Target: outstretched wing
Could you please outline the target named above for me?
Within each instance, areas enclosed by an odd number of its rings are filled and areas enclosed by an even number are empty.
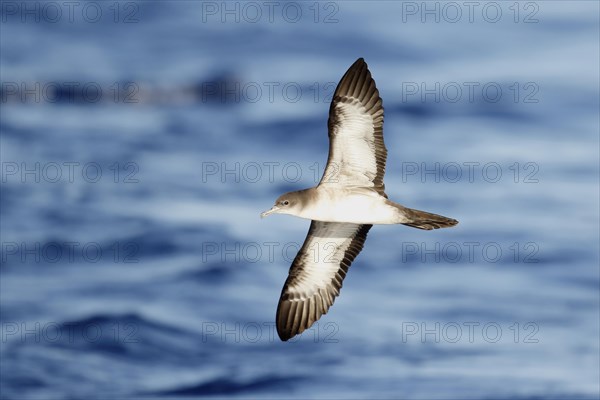
[[[342,78],[335,91],[330,108],[328,126],[330,144],[328,162],[323,176],[319,185],[336,185],[340,187],[362,187],[371,188],[381,195],[385,196],[383,179],[385,171],[387,152],[383,138],[383,129],[384,111],[379,93],[363,58],[360,58],[351,66]]]
[[[372,225],[312,221],[308,234],[303,245],[292,264],[279,301],[276,319],[277,331],[281,340],[285,341],[311,327],[322,315],[326,313],[338,295],[347,272],[352,262],[362,249],[368,232]]]

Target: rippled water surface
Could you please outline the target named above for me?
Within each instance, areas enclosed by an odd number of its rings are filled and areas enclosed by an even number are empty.
[[[1,398],[14,399],[233,397],[246,398],[405,398],[444,399],[487,398],[599,398],[599,236],[598,3],[585,1],[481,2],[471,11],[461,3],[367,1],[275,3],[273,10],[259,2],[81,2],[71,16],[63,3],[37,3],[3,2],[0,40],[2,95],[0,130],[2,167],[1,214]],[[282,216],[258,218],[280,193],[317,184],[327,158],[327,107],[336,82],[356,58],[365,57],[384,100],[388,157],[386,187],[389,197],[408,206],[451,216],[461,221],[457,228],[428,232],[401,226],[374,226],[331,311],[298,339],[280,343],[274,328],[275,308],[291,262],[308,229],[308,221]]]

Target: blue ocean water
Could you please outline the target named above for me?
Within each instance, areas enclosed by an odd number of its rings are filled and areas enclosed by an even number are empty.
[[[241,398],[389,398],[434,399],[501,398],[596,398],[600,395],[599,194],[599,5],[588,1],[487,2],[260,2],[142,1],[65,3],[64,2],[1,2],[1,144],[0,398],[19,399],[230,397]],[[287,343],[279,342],[274,327],[275,308],[290,264],[308,229],[308,221],[282,216],[259,218],[280,193],[317,184],[327,158],[327,106],[338,79],[359,56],[365,58],[381,92],[386,112],[385,137],[388,153],[386,186],[389,197],[408,206],[457,218],[461,223],[453,229],[425,232],[402,226],[374,227],[344,282],[342,293],[328,314],[302,336]]]

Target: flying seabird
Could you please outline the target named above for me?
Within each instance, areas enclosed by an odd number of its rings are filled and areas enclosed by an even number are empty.
[[[384,111],[379,93],[363,58],[359,58],[346,72],[336,88],[329,110],[328,131],[330,143],[328,160],[322,179],[316,187],[282,194],[271,209],[262,213],[261,218],[275,213],[292,215],[312,221],[306,238],[291,266],[278,303],[276,319],[277,332],[281,340],[286,341],[312,326],[331,306],[338,295],[345,277],[351,264],[362,249],[368,232],[374,224],[401,224],[421,229],[428,230],[455,226],[459,222],[454,219],[405,207],[388,199],[383,182],[387,153],[383,138]]]

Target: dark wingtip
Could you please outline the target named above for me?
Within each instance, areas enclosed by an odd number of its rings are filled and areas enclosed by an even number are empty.
[[[363,57],[360,57],[354,62],[350,68],[351,69],[353,67],[358,67],[364,64],[365,66],[366,64],[366,63]]]
[[[280,320],[280,316],[279,315],[275,318],[277,318],[276,328],[278,336],[282,342],[286,342],[294,336],[295,336],[292,332],[292,330],[287,327],[286,328],[285,322]]]
[[[280,297],[276,313],[276,327],[277,333],[281,341],[285,342],[294,336],[291,330],[287,326],[287,322],[284,318],[289,312],[289,303],[284,302]]]
[[[289,332],[281,332],[278,330],[277,329],[278,335],[279,337],[282,342],[287,342],[292,336],[287,333]]]

